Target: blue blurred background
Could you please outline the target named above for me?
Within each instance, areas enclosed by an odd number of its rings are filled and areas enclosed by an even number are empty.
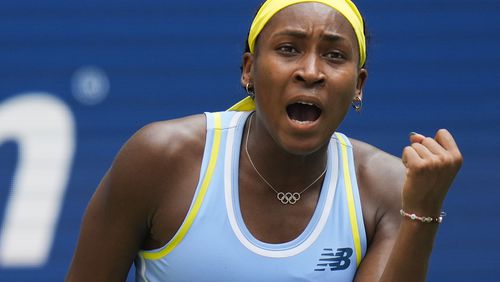
[[[247,30],[260,0],[108,1],[19,0],[2,2],[0,13],[0,281],[63,281],[76,244],[82,214],[95,188],[121,146],[137,129],[152,121],[169,119],[202,112],[223,110],[244,95],[239,82],[239,68]],[[364,108],[361,114],[350,113],[340,131],[399,156],[411,130],[432,136],[438,128],[448,128],[455,136],[466,160],[445,202],[446,218],[440,229],[431,262],[428,281],[498,281],[500,274],[500,162],[500,151],[497,145],[500,138],[500,1],[496,0],[357,0],[357,4],[364,15],[372,37],[368,60],[369,78],[365,91]]]

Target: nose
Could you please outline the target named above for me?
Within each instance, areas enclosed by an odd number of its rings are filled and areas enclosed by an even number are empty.
[[[300,64],[294,76],[294,80],[303,83],[308,87],[319,87],[324,85],[326,77],[324,73],[322,72],[321,67],[321,61],[316,54],[308,54],[302,58],[299,63]]]

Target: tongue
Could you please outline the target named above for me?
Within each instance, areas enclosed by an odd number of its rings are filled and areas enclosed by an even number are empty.
[[[308,105],[297,103],[293,104],[292,104],[287,107],[287,112],[290,119],[303,122],[312,121],[310,122],[317,120],[321,114],[321,110],[317,107],[312,105]]]

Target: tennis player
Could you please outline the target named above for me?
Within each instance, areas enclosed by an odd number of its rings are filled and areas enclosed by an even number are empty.
[[[392,156],[366,143],[348,138],[337,130],[350,108],[361,110],[364,84],[367,78],[365,29],[363,19],[354,3],[348,0],[301,1],[297,0],[268,0],[260,8],[249,30],[247,51],[243,56],[241,83],[249,95],[228,111],[203,114],[147,125],[135,134],[123,147],[97,189],[86,211],[77,248],[67,277],[67,281],[123,281],[135,260],[136,281],[424,281],[436,233],[444,215],[441,210],[444,199],[462,162],[461,154],[451,134],[443,128],[431,137],[414,133],[409,136],[409,145],[402,150],[402,159]]]

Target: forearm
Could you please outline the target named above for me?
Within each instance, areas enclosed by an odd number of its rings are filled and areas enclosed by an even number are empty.
[[[390,281],[425,281],[428,268],[428,262],[432,251],[433,245],[439,224],[435,223],[425,223],[404,219],[401,223],[396,240],[388,261],[381,277],[379,281],[387,282]]]

